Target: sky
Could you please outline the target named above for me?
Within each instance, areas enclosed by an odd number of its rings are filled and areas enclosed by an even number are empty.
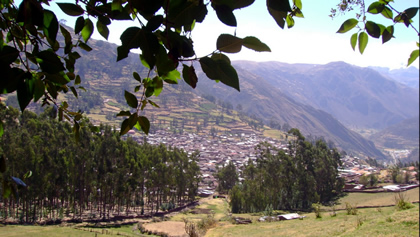
[[[379,39],[369,38],[369,42],[363,56],[358,52],[357,47],[355,52],[350,45],[350,36],[358,30],[354,29],[344,34],[336,33],[344,21],[355,16],[358,11],[354,11],[332,19],[328,16],[339,0],[302,0],[303,5],[302,10],[305,18],[295,18],[295,26],[290,29],[281,29],[269,14],[265,5],[266,1],[256,0],[253,5],[234,11],[238,23],[238,27],[228,27],[218,20],[214,10],[209,5],[208,9],[209,13],[203,23],[197,24],[192,33],[195,51],[199,58],[213,52],[216,48],[216,40],[219,35],[225,33],[235,35],[242,38],[249,36],[255,36],[270,47],[271,52],[256,52],[243,47],[242,51],[236,54],[227,54],[233,60],[272,61],[291,63],[325,64],[336,61],[342,61],[362,67],[373,66],[387,67],[392,69],[405,67],[410,53],[417,48],[416,44],[419,40],[417,33],[403,24],[396,24],[394,33],[396,37],[385,44]],[[111,24],[109,42],[120,44],[119,38],[124,29],[133,25],[129,20]],[[419,0],[397,0],[391,5],[396,9],[402,11],[410,7],[419,7]],[[67,25],[74,27],[75,17],[70,17],[62,13],[55,3],[51,3],[52,9],[56,14],[58,19],[67,19]],[[366,14],[367,19],[387,26],[393,24],[391,20],[384,19],[381,15]],[[414,18],[413,25],[419,30],[419,13]],[[96,31],[92,38],[104,40]],[[366,0],[366,7],[375,1]],[[412,65],[419,67],[418,58]],[[91,20],[96,24],[96,19]]]

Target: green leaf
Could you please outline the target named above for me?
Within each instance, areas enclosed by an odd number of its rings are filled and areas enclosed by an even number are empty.
[[[286,21],[287,25],[289,29],[293,27],[295,23],[294,20],[290,14],[288,16],[287,14]]]
[[[97,23],[97,27],[98,31],[101,35],[103,37],[107,40],[108,40],[109,33],[109,29],[108,29],[107,25],[103,24],[102,22],[98,20]]]
[[[417,13],[419,9],[418,7],[411,7],[413,8],[409,8],[404,11],[408,19],[412,19]]]
[[[123,9],[122,5],[122,1],[120,0],[113,0],[111,4],[111,10],[113,11],[117,11],[121,12]]]
[[[350,42],[351,40],[351,46],[354,51],[357,43],[357,35],[359,34],[355,33],[351,36]]]
[[[367,11],[372,14],[377,14],[381,13],[384,9],[385,8],[385,4],[378,2],[374,2],[369,6]]]
[[[221,34],[218,38],[216,43],[217,49],[223,52],[232,53],[236,53],[240,51],[242,46],[243,40],[240,38],[227,34]]]
[[[159,96],[162,91],[163,87],[163,80],[159,77],[157,76],[153,78],[153,82],[154,94],[155,96]]]
[[[415,61],[419,56],[419,50],[417,49],[413,51],[412,52],[409,57],[407,67]]]
[[[125,96],[126,101],[129,106],[133,108],[137,108],[138,106],[138,101],[136,97],[136,96],[129,92],[125,90],[124,96]]]
[[[187,84],[191,86],[191,87],[195,89],[196,87],[197,81],[198,83],[198,78],[195,72],[195,70],[193,66],[191,66],[183,65],[183,69],[182,74],[183,74],[183,78]]]
[[[23,178],[26,179],[31,177],[32,175],[32,171],[28,171],[28,172],[24,174]]]
[[[395,26],[391,25],[389,26],[383,31],[382,38],[382,42],[383,44],[389,41],[393,36],[394,31],[394,27]]]
[[[34,81],[34,101],[37,102],[44,94],[45,90],[45,86],[43,82],[39,78],[35,78]]]
[[[70,88],[73,94],[76,98],[78,98],[78,94],[76,90],[72,85]]]
[[[301,0],[295,0],[293,1],[295,6],[301,10],[302,10],[302,4]]]
[[[271,49],[265,44],[261,42],[258,38],[250,36],[243,38],[243,46],[245,46],[247,48],[254,50],[258,52],[271,52]]]
[[[368,37],[367,33],[363,32],[362,31],[359,35],[358,41],[359,45],[359,50],[362,55],[368,43]]]
[[[146,118],[148,117],[140,116],[139,115],[138,120],[139,125],[140,123],[141,129],[146,135],[148,135],[150,128],[150,123],[148,119]]]
[[[379,26],[374,22],[370,21],[367,21],[365,26],[366,28],[367,33],[371,36],[375,38],[379,38],[381,34],[381,30]]]
[[[90,38],[93,33],[94,27],[92,21],[88,18],[89,19],[85,19],[85,24],[81,32],[82,37],[85,42],[87,43],[87,42]]]
[[[232,9],[225,5],[218,5],[212,4],[212,5],[216,12],[216,14],[219,20],[225,24],[229,26],[237,27],[237,24],[236,18],[233,13],[233,9]]]
[[[82,30],[85,24],[85,20],[83,16],[79,16],[81,17],[78,17],[75,23],[75,28],[74,30],[75,34],[79,34]]]
[[[156,103],[150,100],[146,100],[148,101],[148,103],[157,108],[160,108]]]
[[[339,30],[338,29],[337,33],[344,33],[352,29],[358,24],[358,20],[353,18],[346,20],[341,26]]]
[[[78,5],[77,5],[70,3],[57,3],[57,4],[64,13],[70,16],[79,16],[83,14],[84,12],[84,10]]]
[[[392,10],[388,7],[385,7],[381,13],[384,17],[389,19],[393,19],[393,14]]]
[[[182,78],[181,77],[180,72],[176,69],[174,70],[173,70],[162,76],[162,79],[166,82],[170,84],[178,84],[178,79]]]
[[[46,10],[44,10],[44,19],[43,17],[44,23],[44,34],[50,39],[54,42],[56,41],[56,37],[58,32],[59,25],[57,19],[55,15],[52,11]]]

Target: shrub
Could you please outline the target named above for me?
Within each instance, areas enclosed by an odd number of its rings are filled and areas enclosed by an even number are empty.
[[[321,204],[319,203],[315,203],[311,205],[313,206],[312,207],[314,211],[316,218],[322,218],[321,211]]]
[[[345,203],[346,207],[347,215],[357,215],[358,211],[357,208],[357,204],[355,204],[353,205],[347,202]]]
[[[394,200],[395,198],[396,208],[399,210],[406,210],[412,208],[413,206],[408,200],[406,197],[405,193],[401,192],[399,192],[395,195]]]

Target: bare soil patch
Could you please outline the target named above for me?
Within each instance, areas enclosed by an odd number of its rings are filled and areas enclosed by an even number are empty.
[[[185,230],[185,224],[184,222],[170,221],[163,221],[165,222],[148,223],[143,225],[143,226],[147,231],[156,232],[162,232],[168,234],[168,236],[175,237],[186,237],[188,236]]]

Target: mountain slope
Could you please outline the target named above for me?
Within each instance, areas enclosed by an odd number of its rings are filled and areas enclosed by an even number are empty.
[[[314,65],[296,64],[292,65],[278,62],[265,62],[259,63],[244,61],[239,61],[234,63],[236,67],[263,77],[266,81],[286,94],[300,102],[323,110],[331,114],[341,122],[347,126],[354,128],[368,128],[381,129],[397,123],[403,120],[417,115],[419,110],[419,94],[418,90],[413,89],[386,78],[372,69],[353,66],[342,62],[331,63],[326,65]]]
[[[370,136],[370,139],[375,142],[378,146],[390,148],[400,149],[417,148],[418,150],[419,144],[419,116],[418,116],[405,120],[397,124],[391,126],[385,129]]]
[[[272,118],[282,124],[286,123],[293,127],[299,128],[305,136],[310,135],[324,138],[332,141],[340,147],[348,151],[358,153],[363,153],[366,155],[378,158],[384,158],[384,156],[380,151],[376,149],[373,143],[365,139],[358,134],[348,129],[329,114],[323,111],[301,103],[297,102],[268,83],[263,78],[241,69],[237,69],[241,84],[241,93],[218,83],[205,79],[203,73],[199,73],[199,82],[197,86],[197,90],[202,93],[211,94],[221,100],[229,101],[235,106],[240,105],[249,114],[254,114],[261,118],[267,122]]]

